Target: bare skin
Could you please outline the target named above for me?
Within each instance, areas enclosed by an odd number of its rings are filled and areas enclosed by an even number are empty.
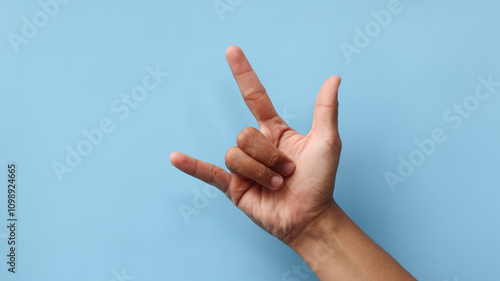
[[[313,270],[320,280],[415,280],[412,276],[350,220],[333,199],[335,180],[341,149],[341,142],[337,126],[338,106],[337,95],[341,77],[334,76],[327,79],[320,90],[316,99],[312,126],[310,131],[305,137],[288,126],[275,110],[267,93],[240,48],[231,45],[226,52],[226,58],[246,104],[258,122],[259,130],[249,127],[244,129],[237,137],[237,146],[229,148],[225,158],[229,173],[217,166],[191,157],[179,152],[171,153],[170,162],[180,170],[220,189],[239,208],[259,226],[295,250]]]

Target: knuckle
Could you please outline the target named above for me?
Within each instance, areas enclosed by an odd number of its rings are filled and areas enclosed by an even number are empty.
[[[212,166],[210,170],[208,183],[212,185],[215,181],[215,180],[217,173],[217,168],[214,166]]]
[[[266,177],[267,173],[267,168],[265,166],[261,165],[260,165],[258,166],[257,166],[255,171],[255,175],[257,179],[262,179]]]
[[[272,167],[276,166],[279,162],[281,157],[280,153],[276,150],[274,150],[269,153],[268,152],[267,160],[267,164],[271,167]]]
[[[256,129],[252,127],[246,127],[238,134],[237,139],[237,144],[238,146],[243,148],[247,146],[247,145],[255,134],[255,131]]]
[[[253,87],[246,90],[243,94],[246,100],[254,101],[259,99],[266,95],[267,95],[265,88],[261,86],[256,86],[258,87]]]
[[[237,153],[238,147],[234,146],[229,148],[225,155],[225,159],[226,165],[230,170],[233,166],[235,165],[233,165],[237,156]]]
[[[342,143],[340,138],[336,137],[333,138],[328,140],[326,140],[326,144],[329,146],[333,153],[340,154],[342,147]]]

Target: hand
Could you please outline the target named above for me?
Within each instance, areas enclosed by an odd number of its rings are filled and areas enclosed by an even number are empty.
[[[340,81],[339,76],[331,76],[322,86],[316,99],[312,127],[309,133],[304,136],[291,129],[277,114],[265,90],[240,49],[234,46],[227,49],[226,57],[246,104],[259,123],[260,131],[253,128],[245,128],[237,137],[237,146],[229,149],[226,155],[226,165],[230,169],[230,173],[212,164],[198,160],[178,152],[171,153],[170,160],[174,166],[188,174],[215,186],[225,193],[230,200],[261,227],[287,244],[298,253],[311,268],[320,280],[415,280],[402,266],[363,232],[338,206],[333,199],[334,183],[340,155],[341,145],[337,123],[337,113],[338,107],[337,94]]]
[[[237,141],[238,146],[230,148],[226,156],[226,165],[232,171],[229,173],[215,165],[199,160],[178,152],[171,153],[170,162],[180,170],[220,189],[239,208],[261,227],[288,245],[305,229],[305,227],[327,210],[338,208],[333,199],[334,183],[340,155],[341,145],[337,124],[338,106],[337,95],[340,79],[337,75],[328,78],[320,90],[316,99],[311,131],[305,136],[300,134],[288,126],[275,110],[267,93],[241,50],[234,45],[226,50],[226,58],[246,104],[258,122],[260,130],[246,127],[238,136]]]

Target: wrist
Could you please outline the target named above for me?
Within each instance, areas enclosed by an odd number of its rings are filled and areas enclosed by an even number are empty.
[[[288,241],[286,242],[313,270],[323,261],[334,254],[332,246],[334,245],[335,234],[340,230],[342,222],[346,215],[336,203],[334,201],[322,212],[310,221],[302,228],[300,232],[290,236]]]

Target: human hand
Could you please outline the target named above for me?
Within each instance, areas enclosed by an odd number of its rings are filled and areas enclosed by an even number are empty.
[[[246,128],[238,135],[237,142],[238,146],[230,148],[226,155],[226,165],[230,169],[230,173],[215,165],[199,160],[178,152],[171,153],[170,162],[180,170],[220,189],[229,199],[258,225],[288,245],[301,234],[306,226],[328,210],[339,208],[333,199],[335,178],[340,156],[341,146],[337,123],[338,105],[337,95],[340,79],[337,75],[328,78],[320,90],[316,99],[312,127],[306,136],[300,134],[288,126],[275,110],[264,88],[240,48],[231,45],[226,52],[226,58],[245,101],[248,107],[258,122],[260,129]],[[295,162],[295,171],[293,166],[286,168],[285,163]],[[277,176],[273,185],[272,176]]]

